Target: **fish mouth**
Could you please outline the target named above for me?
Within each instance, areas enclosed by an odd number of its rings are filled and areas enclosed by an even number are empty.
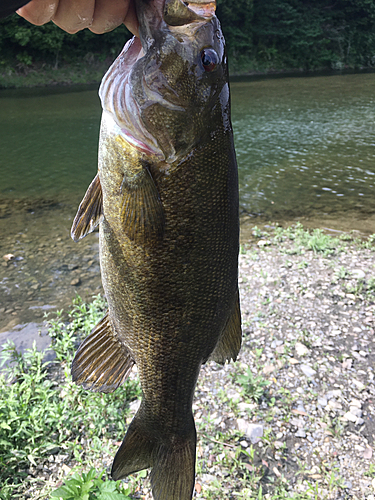
[[[99,90],[99,96],[101,100],[103,110],[110,114],[116,125],[116,133],[121,135],[125,140],[138,150],[147,154],[151,154],[163,158],[164,156],[155,139],[147,130],[141,118],[141,110],[139,105],[133,95],[130,79],[131,71],[136,62],[145,55],[139,38],[134,37],[127,42],[119,56],[108,70],[101,83]]]
[[[153,40],[159,36],[162,31],[172,31],[200,25],[208,21],[215,15],[216,1],[198,0],[184,2],[180,0],[138,0],[137,9],[140,25],[140,38],[134,37],[127,42],[120,54],[104,76],[99,89],[99,93],[103,110],[109,113],[117,126],[116,131],[125,140],[138,150],[149,155],[154,155],[160,159],[169,162],[176,160],[176,153],[171,144],[165,149],[148,129],[142,118],[144,109],[150,105],[157,104],[170,111],[177,112],[185,112],[185,107],[177,104],[178,96],[173,96],[174,92],[160,74],[149,81],[144,75],[138,80],[142,94],[142,104],[139,99],[140,91],[134,92],[132,77],[133,69],[141,59],[145,57]],[[163,88],[163,93],[158,91]]]

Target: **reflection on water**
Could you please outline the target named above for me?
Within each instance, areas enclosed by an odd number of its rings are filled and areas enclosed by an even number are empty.
[[[346,212],[353,218],[368,217],[375,213],[374,187],[375,183],[374,149],[375,141],[374,74],[310,78],[291,78],[232,84],[233,122],[238,160],[240,167],[240,190],[241,206],[247,213],[264,215],[271,219],[283,219],[298,216],[321,217],[331,213],[343,218]],[[375,231],[374,220],[371,220],[372,231]]]
[[[70,225],[87,187],[96,173],[97,147],[101,111],[96,90],[62,92],[26,91],[0,91],[0,331],[18,335],[16,326],[33,322],[40,325],[47,305],[57,310],[67,306],[76,293],[88,297],[101,291],[97,234],[90,235],[77,244],[70,239]],[[304,219],[304,223],[342,229],[360,229],[365,232],[375,232],[375,202],[374,198],[375,170],[373,159],[375,141],[374,74],[310,78],[292,78],[232,83],[233,122],[239,167],[241,212],[275,221]],[[14,260],[4,261],[2,255],[13,254]]]

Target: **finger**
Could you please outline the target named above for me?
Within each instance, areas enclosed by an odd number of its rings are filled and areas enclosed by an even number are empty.
[[[45,24],[50,21],[55,14],[58,6],[59,0],[33,0],[23,7],[17,10],[17,14],[18,14],[25,19],[31,23],[35,25],[41,25]]]
[[[69,33],[75,33],[92,25],[95,5],[95,0],[60,0],[58,6],[57,10],[52,20],[58,26]]]
[[[96,0],[92,25],[88,28],[94,33],[99,34],[107,32],[112,30],[124,22],[129,6],[129,0]]]
[[[138,37],[139,37],[139,24],[135,8],[134,2],[132,1],[129,6],[124,22],[124,23],[130,32],[134,35]]]

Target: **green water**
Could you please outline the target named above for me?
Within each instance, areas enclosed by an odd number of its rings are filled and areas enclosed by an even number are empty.
[[[320,218],[327,216],[345,221],[345,229],[355,229],[357,218],[368,219],[369,229],[375,230],[373,215],[375,211],[375,165],[374,161],[375,145],[375,74],[358,74],[341,76],[278,79],[232,84],[233,122],[239,167],[241,208],[248,213],[280,220],[297,217]]]
[[[6,337],[23,329],[18,326],[41,321],[44,311],[66,307],[76,293],[88,298],[101,290],[96,233],[75,244],[70,238],[70,227],[78,205],[96,172],[97,147],[101,111],[96,89],[75,89],[0,91],[0,330]],[[341,76],[278,79],[232,83],[232,115],[239,168],[241,213],[244,228],[268,221],[290,222],[300,220],[307,225],[349,230],[358,229],[365,233],[375,233],[375,154],[374,96],[375,74]],[[10,252],[16,258],[8,262],[1,258]]]
[[[0,91],[0,199],[42,198],[59,201],[70,201],[77,198],[92,180],[97,168],[97,150],[101,111],[100,104],[96,89],[90,89],[85,91],[54,93],[43,90],[18,92],[14,91]]]

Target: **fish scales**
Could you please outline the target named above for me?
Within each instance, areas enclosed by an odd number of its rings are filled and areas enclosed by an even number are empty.
[[[112,478],[117,479],[151,466],[151,485],[155,500],[191,500],[194,482],[196,434],[192,410],[194,392],[201,365],[211,358],[221,363],[236,358],[241,344],[241,329],[237,279],[239,236],[237,170],[230,119],[230,102],[225,50],[219,24],[209,3],[199,2],[187,5],[179,0],[137,0],[141,42],[135,39],[128,43],[103,80],[100,91],[103,110],[99,149],[98,173],[83,199],[72,227],[72,238],[77,240],[89,233],[99,224],[101,274],[109,308],[105,317],[78,349],[72,368],[73,379],[84,387],[95,391],[112,392],[125,380],[132,366],[136,363],[142,388],[142,401],[113,463]]]

